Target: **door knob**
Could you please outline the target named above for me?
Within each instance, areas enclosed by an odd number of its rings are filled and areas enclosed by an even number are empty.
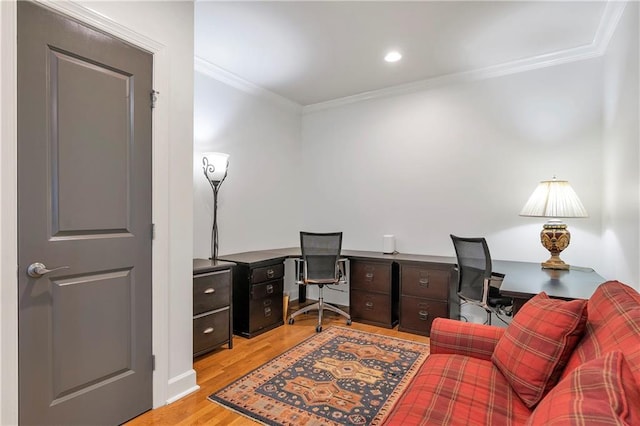
[[[27,269],[27,274],[31,277],[35,278],[39,278],[44,275],[51,272],[57,271],[63,269],[68,269],[70,266],[64,266],[48,270],[45,265],[41,263],[37,262],[31,264]]]

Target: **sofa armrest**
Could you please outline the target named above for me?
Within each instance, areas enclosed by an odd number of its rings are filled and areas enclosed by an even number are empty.
[[[430,354],[459,354],[481,359],[490,360],[495,347],[498,341],[505,331],[504,328],[473,323],[464,322],[445,318],[435,318],[432,324],[430,336]]]

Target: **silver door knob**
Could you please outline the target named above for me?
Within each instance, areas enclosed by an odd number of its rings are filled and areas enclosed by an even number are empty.
[[[35,278],[39,278],[44,275],[51,272],[57,271],[63,269],[68,269],[70,266],[64,266],[48,270],[45,265],[41,263],[37,262],[31,264],[27,269],[27,274],[31,277]]]

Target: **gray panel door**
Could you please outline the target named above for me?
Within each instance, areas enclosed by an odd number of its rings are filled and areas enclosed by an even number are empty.
[[[18,118],[19,386],[20,424],[119,424],[152,407],[151,280],[151,111],[149,98],[152,80],[152,55],[94,29],[29,2],[18,2]]]

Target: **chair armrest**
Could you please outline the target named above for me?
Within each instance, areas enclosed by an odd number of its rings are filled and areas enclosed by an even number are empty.
[[[445,318],[435,318],[432,324],[430,336],[430,350],[431,354],[458,354],[486,360],[490,360],[495,347],[498,341],[505,331],[505,329],[499,327],[473,323],[464,322]]]

